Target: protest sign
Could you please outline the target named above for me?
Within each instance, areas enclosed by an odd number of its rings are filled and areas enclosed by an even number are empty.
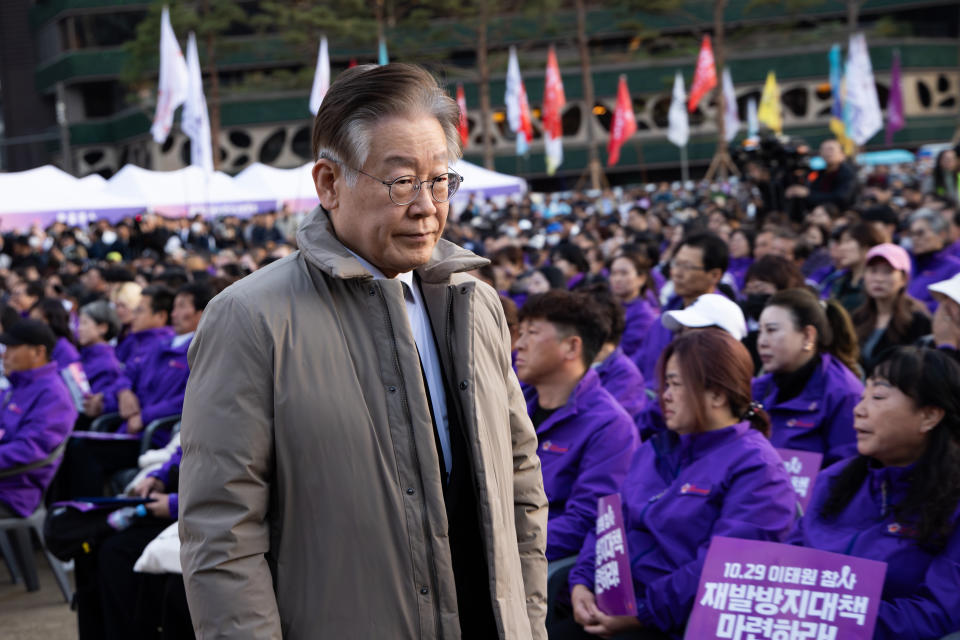
[[[776,543],[721,537],[713,538],[704,564],[696,597],[685,635],[686,640],[722,639],[727,640],[868,640],[872,638],[886,570],[886,563],[813,549]]]
[[[819,471],[823,456],[821,453],[789,449],[776,449],[783,460],[786,469],[790,476],[792,485],[796,492],[802,509],[806,512],[813,493],[814,482]]]
[[[623,522],[621,496],[617,493],[599,498],[596,524],[595,595],[598,608],[608,615],[636,615],[637,611],[626,538]]]

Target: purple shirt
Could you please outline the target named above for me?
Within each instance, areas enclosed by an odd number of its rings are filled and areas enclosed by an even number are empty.
[[[50,356],[50,361],[56,362],[59,369],[63,369],[75,362],[79,362],[81,358],[77,349],[70,341],[63,337],[59,337]]]
[[[753,399],[762,404],[771,418],[772,426],[771,441],[776,448],[794,449],[824,453],[824,467],[856,453],[856,434],[853,428],[853,410],[859,400],[863,390],[863,384],[846,366],[829,354],[821,354],[821,360],[804,389],[798,396],[785,402],[776,402],[778,390],[771,373],[753,380]]]
[[[78,415],[70,394],[59,373],[57,362],[52,362],[35,369],[10,373],[8,377],[12,387],[4,393],[0,425],[0,470],[29,464],[43,459],[55,450],[71,432]],[[17,513],[25,517],[31,514],[39,504],[45,490],[53,478],[60,462],[60,461],[16,475],[0,479],[0,500]]]
[[[618,491],[638,442],[633,421],[611,395],[602,387],[596,371],[588,370],[571,394],[566,404],[558,409],[536,428],[544,487],[549,503],[549,519],[546,556],[550,560],[575,555],[580,549],[587,531],[594,528],[599,497]],[[532,415],[537,405],[538,397],[535,387],[526,390],[528,412]]]
[[[116,346],[116,358],[127,367],[135,359],[150,351],[156,344],[168,342],[174,335],[174,330],[170,325],[131,333]]]
[[[639,349],[633,354],[632,359],[641,371],[647,388],[655,390],[657,383],[656,366],[661,353],[672,340],[674,333],[663,325],[662,316],[649,326],[648,330]],[[664,308],[663,312],[683,308],[683,299],[675,295]]]
[[[619,346],[601,363],[594,368],[602,385],[628,413],[636,423],[643,413],[647,403],[647,398],[643,377],[636,365],[626,356]]]
[[[179,467],[182,459],[182,449],[179,445],[176,450],[162,467],[147,474],[150,477],[155,477],[163,482],[167,491],[170,489],[170,476],[174,467]],[[169,503],[170,517],[175,520],[178,519],[178,493],[169,493]]]
[[[621,490],[626,533],[639,620],[665,631],[682,629],[691,611],[708,545],[714,535],[779,542],[792,528],[796,511],[796,495],[778,454],[766,438],[744,422],[714,431],[679,436],[671,431],[661,433],[639,446]],[[580,583],[594,591],[595,530],[591,528],[568,580],[571,587]]]
[[[848,459],[835,464],[819,474],[808,510],[788,539],[790,543],[885,562],[887,569],[874,638],[878,640],[901,640],[942,637],[960,628],[960,529],[957,525],[959,513],[955,513],[953,530],[944,549],[933,550],[919,546],[914,538],[914,528],[908,523],[898,522],[889,506],[903,500],[908,490],[907,474],[911,467],[871,467],[861,487],[840,514],[828,520],[819,514],[829,495],[829,486],[853,459]]]
[[[948,279],[960,272],[960,259],[951,255],[948,248],[932,254],[920,256],[912,256],[912,271],[906,291],[912,296],[925,304],[931,313],[935,312],[938,303],[928,289],[929,285]]]
[[[659,314],[656,308],[649,300],[642,296],[639,296],[632,301],[623,305],[625,313],[625,326],[620,345],[627,357],[633,358],[641,348],[645,337],[652,324],[657,321]]]
[[[118,390],[132,389],[136,395],[141,407],[141,418],[144,426],[157,419],[182,413],[185,391],[189,373],[187,353],[192,337],[175,348],[170,341],[155,348],[127,370],[117,384]],[[153,447],[162,447],[169,441],[170,433],[156,431],[152,441]],[[126,423],[119,431],[126,432]]]
[[[746,274],[750,266],[753,264],[754,260],[751,256],[745,256],[738,258],[729,258],[728,272],[734,279],[738,291],[742,291],[745,285]]]
[[[97,343],[81,348],[80,357],[82,366],[91,388],[92,393],[104,393],[104,397],[115,396],[116,390],[115,385],[122,376],[122,366],[115,356],[114,348],[106,343]]]

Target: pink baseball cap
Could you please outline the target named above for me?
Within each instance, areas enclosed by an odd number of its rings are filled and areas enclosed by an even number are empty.
[[[881,258],[888,262],[894,269],[904,271],[908,276],[911,271],[911,261],[909,255],[906,250],[896,244],[888,243],[884,243],[875,246],[870,249],[865,257],[868,264],[875,257]]]

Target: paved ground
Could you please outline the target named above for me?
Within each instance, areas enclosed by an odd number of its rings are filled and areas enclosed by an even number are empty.
[[[12,584],[6,567],[0,559],[0,631],[0,636],[5,640],[77,640],[77,630],[76,615],[65,602],[46,561],[42,553],[38,552],[36,558],[41,590],[29,594],[22,583]],[[73,578],[72,572],[67,574],[72,582]]]

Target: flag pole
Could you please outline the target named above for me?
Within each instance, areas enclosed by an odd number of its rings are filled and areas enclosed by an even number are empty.
[[[689,171],[687,153],[687,145],[685,144],[680,146],[681,168],[681,172],[682,180],[685,184],[689,179]]]

